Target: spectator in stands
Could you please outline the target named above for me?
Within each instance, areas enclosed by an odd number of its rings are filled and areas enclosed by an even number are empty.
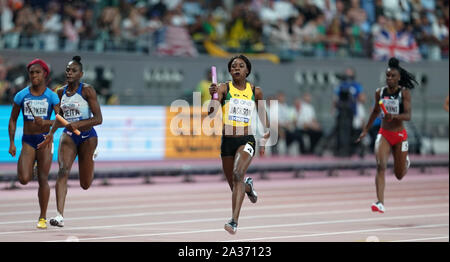
[[[272,152],[274,156],[280,154],[280,146],[283,142],[286,146],[286,151],[293,141],[293,137],[295,126],[295,110],[291,106],[287,104],[286,99],[285,93],[281,91],[277,93],[278,107],[278,133],[279,137],[277,145],[274,146]]]
[[[350,156],[352,152],[353,140],[352,141],[353,125],[353,120],[357,112],[357,101],[360,100],[360,96],[362,92],[362,85],[356,81],[355,69],[348,67],[341,77],[342,81],[339,86],[335,90],[335,95],[333,99],[334,108],[336,109],[336,124],[337,146],[337,152],[334,152],[339,156]]]
[[[229,51],[234,52],[260,52],[264,50],[264,46],[261,37],[262,37],[263,25],[259,18],[253,11],[249,10],[248,6],[244,4],[239,4],[234,7],[232,13],[232,17],[227,27],[227,47]]]
[[[305,19],[305,24],[307,24],[312,20],[316,19],[322,12],[319,7],[314,4],[313,4],[311,0],[305,0],[302,4],[297,7],[300,13],[302,13]],[[336,1],[340,1],[342,0],[338,0]]]
[[[420,31],[420,39],[421,43],[420,47],[420,51],[422,55],[430,60],[440,60],[441,54],[439,34],[438,30],[433,30],[433,25],[428,16],[427,13],[422,13],[420,21],[421,22]]]
[[[336,0],[313,0],[315,6],[319,7],[320,9],[323,13],[325,17],[326,24],[330,24],[332,21],[336,16],[337,11],[336,8]]]
[[[365,105],[367,100],[366,97],[365,93],[361,92],[356,101],[356,113],[353,118],[352,140],[352,141],[356,141],[356,140],[361,132],[365,123],[366,119],[365,120],[366,114]],[[364,143],[360,143],[352,147],[352,155],[356,153],[358,153],[360,157],[364,157],[366,144]]]
[[[77,50],[79,41],[79,36],[77,28],[76,28],[69,17],[65,17],[63,20],[63,35],[65,39],[65,48],[64,46],[65,51],[73,51]]]
[[[366,55],[363,50],[368,50],[366,49],[368,37],[370,33],[370,27],[365,10],[360,7],[359,0],[351,0],[351,6],[347,13],[348,20],[351,24],[347,29],[347,34],[349,39],[350,49],[354,56],[361,56]]]
[[[332,57],[337,56],[345,56],[345,51],[346,53],[345,46],[346,46],[348,42],[342,29],[339,18],[335,17],[334,17],[331,22],[330,26],[328,27],[326,35],[327,35],[327,52],[328,56]]]
[[[181,5],[178,5],[176,8],[167,12],[164,18],[166,25],[164,29],[164,40],[157,48],[156,52],[158,55],[187,56],[194,57],[198,55],[197,50],[187,29],[187,21],[182,12]]]
[[[16,27],[15,30],[20,33],[19,46],[32,49],[38,49],[39,40],[36,33],[40,34],[41,30],[41,21],[40,21],[42,13],[40,10],[33,11],[33,9],[27,5],[18,11],[17,16],[15,22]]]
[[[367,17],[367,21],[371,24],[375,23],[376,19],[376,6],[375,4],[376,0],[363,0],[365,1],[361,1],[361,7],[366,13]]]
[[[346,28],[349,24],[350,23],[348,18],[346,14],[346,6],[343,1],[344,0],[336,0],[336,12],[335,17],[338,17],[340,21],[341,26],[344,28]]]
[[[82,20],[82,25],[80,29],[79,27],[80,45],[80,50],[86,50],[90,51],[94,50],[95,45],[95,41],[97,37],[97,34],[95,22],[94,11],[90,9],[86,9],[83,15]]]
[[[197,19],[197,17],[201,16],[204,10],[200,1],[194,0],[184,0],[181,5],[183,13],[186,17],[187,21],[187,24],[190,25],[194,23]]]
[[[147,18],[151,19],[150,18],[155,16],[160,17],[164,17],[168,9],[165,3],[161,0],[155,0],[157,1],[153,1],[153,5],[151,5],[147,14]]]
[[[13,17],[14,15],[12,11],[9,7],[7,3],[7,0],[0,0],[0,50],[4,47],[9,48],[15,48],[18,43],[18,32],[14,32],[15,25],[14,24]]]
[[[291,50],[295,55],[300,55],[305,48],[305,45],[304,40],[307,33],[304,26],[304,16],[301,14],[299,14],[292,23],[290,30]]]
[[[148,37],[153,39],[151,44],[149,45],[153,45],[155,47],[156,47],[164,42],[164,25],[162,21],[160,16],[156,15],[155,15],[151,17],[146,26],[145,31]]]
[[[434,30],[435,34],[440,42],[441,54],[441,58],[448,58],[449,50],[449,30],[445,23],[445,18],[443,17],[439,17],[438,20],[437,24],[433,27],[433,32]]]
[[[302,99],[296,99],[295,104],[295,110],[296,116],[294,136],[294,140],[298,141],[299,145],[299,152],[303,154],[313,154],[318,143],[323,134],[321,126],[317,120],[315,110],[311,103],[312,97],[309,93],[305,93]],[[305,143],[304,137],[307,137],[309,142],[307,147]]]
[[[276,23],[272,24],[271,25],[271,29],[269,39],[270,46],[276,47],[276,49],[271,49],[271,50],[276,52],[283,58],[289,58],[291,55],[289,51],[291,48],[291,36],[289,32],[290,30],[290,25],[285,21],[281,19],[279,19]]]
[[[7,73],[7,68],[4,64],[0,63],[0,104],[2,104],[6,102],[6,93],[9,88],[10,88],[10,84],[8,80],[6,79]]]
[[[410,7],[409,2],[408,0],[383,0],[382,2],[383,4],[384,14],[392,19],[401,20],[405,22],[409,22]]]
[[[59,49],[59,37],[63,27],[60,14],[59,15],[60,5],[56,2],[50,2],[48,5],[48,10],[44,16],[42,28],[42,32],[41,36],[43,42],[44,50],[49,51],[55,51]]]
[[[279,20],[279,16],[276,11],[275,8],[274,3],[275,5],[275,1],[271,0],[266,0],[268,1],[264,1],[264,3],[262,7],[260,8],[259,12],[259,16],[264,25],[270,26],[270,25],[275,23]],[[269,29],[268,29],[269,31],[271,30]]]
[[[304,29],[304,35],[305,49],[317,57],[321,57],[325,56],[325,47],[326,35],[324,22],[324,18],[323,14],[321,14],[310,20],[306,25]]]
[[[145,23],[144,19],[135,7],[131,7],[128,13],[125,18],[121,22],[121,37],[125,43],[126,50],[131,51],[137,51],[138,40],[140,37]]]
[[[117,41],[120,37],[120,30],[121,16],[119,10],[115,7],[107,7],[103,9],[98,21],[99,37],[98,39],[103,46],[106,50],[113,50],[116,45],[117,45]]]
[[[383,4],[383,0],[375,0],[375,20],[378,20],[378,17],[381,16],[385,16],[385,14]]]
[[[196,92],[200,92],[201,96],[201,105],[203,106],[205,102],[211,100],[211,97],[209,91],[209,87],[210,87],[212,82],[211,75],[211,70],[209,69],[205,71],[205,75],[203,79],[198,83],[195,90]]]

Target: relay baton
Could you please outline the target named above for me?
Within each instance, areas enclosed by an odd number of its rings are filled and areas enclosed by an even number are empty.
[[[379,104],[385,115],[389,114],[388,113],[384,105],[382,99],[381,101],[380,99]]]
[[[217,67],[213,66],[211,68],[212,79],[212,83],[217,84],[217,79],[216,68]],[[217,100],[218,99],[218,95],[217,92],[213,94],[213,99]]]
[[[70,123],[68,121],[63,118],[63,117],[58,114],[56,114],[56,119],[61,122],[64,126],[66,126]],[[80,135],[81,134],[79,130],[77,129],[76,128],[73,132],[77,135]]]
[[[34,119],[35,117],[35,116],[32,109],[29,104],[30,102],[30,100],[27,104],[26,102],[25,104],[29,110],[31,114],[33,117]]]

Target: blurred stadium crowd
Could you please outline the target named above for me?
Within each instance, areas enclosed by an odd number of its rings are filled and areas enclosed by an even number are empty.
[[[437,61],[448,58],[448,39],[449,11],[448,0],[223,0],[85,0],[0,0],[0,49],[47,51],[57,51],[128,52],[157,55],[194,57],[200,54],[228,57],[232,53],[261,54],[277,55],[282,61],[290,61],[305,57],[358,57],[384,61],[393,56],[408,62],[423,60]],[[286,101],[282,91],[269,98],[279,102],[279,130],[281,146],[274,147],[273,154],[283,154],[295,143],[302,154],[321,154],[327,146],[323,143],[330,134],[321,125],[314,107],[314,97],[307,93],[295,99],[293,104]],[[337,143],[348,145],[361,130],[366,101],[362,86],[354,81],[354,76],[343,78],[334,93],[333,106],[336,116],[336,130],[347,130],[345,139],[337,139]],[[0,54],[0,104],[11,104],[15,94],[27,85],[26,67],[22,64],[6,63]],[[85,79],[96,87],[100,104],[120,104],[119,97],[110,90],[113,74],[110,69],[99,66],[86,71]],[[339,104],[340,90],[347,90],[349,86],[360,86],[351,99],[352,114],[339,123]],[[53,75],[50,88],[57,89],[65,82],[65,74]],[[365,148],[348,147],[345,152],[335,152],[336,155],[364,154]],[[203,79],[197,90],[208,96],[209,80]],[[376,131],[365,146],[373,148]]]
[[[325,57],[368,57],[381,60],[394,55],[405,61],[415,61],[423,59],[435,60],[448,59],[448,39],[449,11],[448,0],[222,0],[75,0],[68,1],[53,0],[0,0],[0,50],[6,48],[19,48],[50,51],[57,50],[73,51],[82,50],[102,52],[107,51],[124,51],[168,55],[196,56],[200,53],[215,52],[205,47],[205,42],[213,43],[215,50],[236,53],[270,53],[278,55],[282,61],[295,59],[302,56]]]

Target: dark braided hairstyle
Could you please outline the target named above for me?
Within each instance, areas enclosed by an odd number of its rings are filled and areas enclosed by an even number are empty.
[[[77,63],[80,67],[80,71],[83,71],[83,66],[81,62],[81,57],[79,56],[74,56],[71,61],[73,61]]]
[[[413,89],[418,83],[414,75],[404,69],[405,68],[400,67],[399,63],[400,63],[398,59],[394,57],[392,57],[391,59],[390,57],[388,64],[389,68],[397,70],[400,74],[400,78],[399,85],[409,89]]]

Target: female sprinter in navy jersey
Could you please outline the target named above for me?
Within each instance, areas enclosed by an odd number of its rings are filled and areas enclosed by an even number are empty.
[[[385,173],[389,156],[391,151],[394,158],[394,172],[397,179],[401,180],[407,172],[409,165],[407,133],[402,122],[411,120],[411,95],[409,90],[414,88],[414,83],[417,84],[414,76],[398,65],[399,61],[395,58],[390,58],[386,72],[386,86],[376,90],[375,95],[375,104],[367,124],[356,142],[360,142],[362,138],[366,135],[376,117],[381,113],[383,117],[380,129],[375,144],[375,150],[377,166],[376,183],[376,188],[378,201],[372,204],[372,212],[385,213],[384,201],[385,179]],[[380,109],[379,101],[384,104],[387,111],[386,116]]]
[[[223,116],[223,131],[221,149],[222,166],[227,180],[232,191],[232,219],[223,227],[231,234],[236,234],[240,211],[245,193],[253,204],[257,202],[257,194],[254,189],[252,179],[248,177],[244,180],[244,176],[248,168],[255,153],[256,142],[254,137],[251,133],[250,123],[253,110],[257,109],[256,105],[258,101],[263,99],[263,94],[260,88],[255,87],[246,80],[247,76],[251,73],[251,64],[247,57],[243,55],[232,57],[228,64],[228,71],[232,77],[232,81],[218,85],[213,83],[210,88],[211,97],[216,93],[219,95],[217,100],[211,100],[209,114],[212,117],[222,106]],[[267,115],[264,106],[258,113],[261,120],[267,129],[268,124]],[[262,156],[265,150],[265,146],[261,144],[260,151]],[[269,132],[265,132],[264,141],[269,137]]]
[[[53,110],[59,113],[59,99],[57,95],[47,87],[47,83],[50,71],[49,67],[43,60],[35,59],[27,65],[28,72],[31,84],[15,95],[13,106],[9,122],[9,131],[10,145],[9,152],[14,158],[16,154],[16,148],[14,142],[17,120],[21,110],[23,115],[24,124],[23,129],[22,144],[22,148],[18,162],[17,172],[20,183],[26,185],[33,177],[33,165],[37,160],[37,172],[39,187],[38,192],[39,204],[41,209],[37,228],[43,229],[47,228],[46,221],[46,215],[48,203],[50,195],[50,189],[48,183],[48,177],[52,161],[53,147],[53,143],[46,148],[37,149],[38,144],[44,141],[44,135],[48,133],[53,123],[50,119]]]
[[[66,195],[67,193],[67,182],[71,168],[76,156],[78,156],[80,186],[86,190],[90,187],[94,177],[94,153],[96,149],[98,140],[96,132],[93,126],[102,124],[102,116],[99,104],[97,100],[96,92],[93,87],[80,81],[83,75],[83,68],[80,56],[75,56],[68,64],[66,68],[66,73],[67,85],[57,91],[61,101],[61,114],[69,123],[65,128],[61,137],[58,154],[59,171],[56,186],[57,216],[50,220],[50,225],[64,227],[63,215]],[[53,140],[53,135],[59,125],[56,120],[49,134],[45,137],[45,141],[38,146],[43,148]],[[77,129],[80,131],[81,135],[76,135],[73,131]]]

